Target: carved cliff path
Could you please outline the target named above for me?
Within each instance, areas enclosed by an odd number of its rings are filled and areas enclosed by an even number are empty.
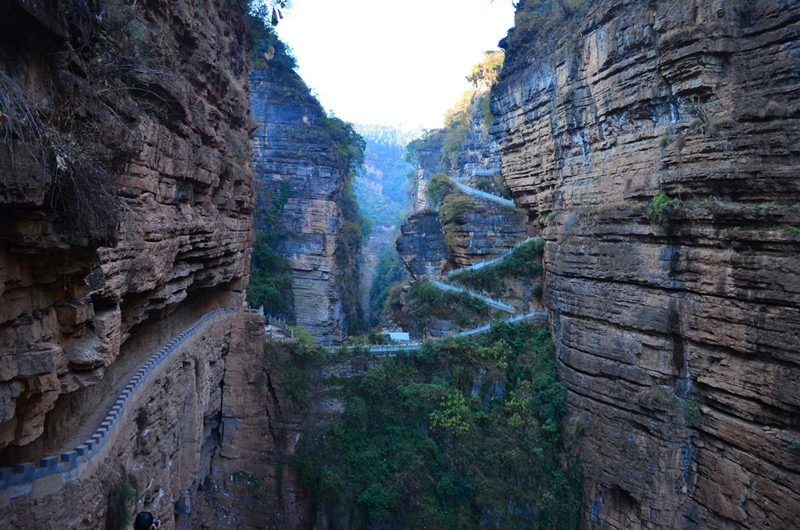
[[[454,180],[454,184],[459,188],[459,190],[468,195],[478,197],[498,203],[512,208],[516,208],[516,204],[511,200],[471,187],[463,183],[458,180]]]
[[[502,255],[498,256],[497,257],[467,266],[451,270],[446,273],[446,277],[449,277],[458,273],[473,270],[477,270],[502,262],[506,257],[509,254],[524,244],[535,239],[529,237],[517,244]]]
[[[435,278],[429,277],[429,281],[434,285],[440,289],[455,292],[462,292],[479,299],[483,301],[488,305],[494,308],[514,314],[518,312],[517,308],[516,308],[511,305],[464,288],[451,285]]]
[[[53,455],[42,458],[38,466],[33,463],[18,463],[14,469],[6,468],[0,469],[0,491],[9,487],[29,484],[34,480],[50,474],[67,472],[91,460],[108,440],[117,425],[117,421],[137,390],[150,378],[162,362],[171,357],[183,343],[204,329],[204,325],[214,319],[241,310],[237,308],[226,308],[213,311],[200,318],[191,326],[173,338],[143,363],[133,367],[120,377],[114,386],[97,406],[92,414],[80,425],[75,428],[72,434]],[[29,490],[20,489],[11,496],[25,495]]]

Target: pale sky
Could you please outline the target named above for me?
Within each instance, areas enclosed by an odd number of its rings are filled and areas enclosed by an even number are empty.
[[[436,128],[442,125],[444,113],[455,104],[469,85],[465,78],[472,66],[482,60],[484,51],[497,49],[497,44],[513,24],[513,8],[509,0],[355,0],[293,0],[293,4],[277,27],[280,36],[291,48],[299,66],[298,71],[326,109],[345,121],[369,124],[401,125],[405,128]]]

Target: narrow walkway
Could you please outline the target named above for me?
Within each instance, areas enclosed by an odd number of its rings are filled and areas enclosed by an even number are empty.
[[[32,483],[40,478],[57,473],[77,472],[62,476],[62,482],[69,482],[80,477],[81,470],[80,466],[90,461],[107,442],[117,425],[119,419],[137,391],[155,369],[166,359],[172,356],[180,345],[193,336],[210,321],[224,315],[240,311],[240,308],[225,308],[215,310],[198,319],[194,324],[178,335],[155,353],[135,371],[131,377],[123,377],[115,388],[108,393],[108,397],[98,407],[100,421],[87,421],[63,447],[72,448],[57,455],[42,458],[39,463],[22,463],[13,468],[0,468],[0,491],[13,488],[8,498],[15,498],[29,494],[32,490]],[[100,415],[105,411],[105,416]]]
[[[471,174],[473,176],[491,176],[502,173],[502,167],[493,167],[491,168],[474,168]]]
[[[549,313],[546,311],[536,311],[525,314],[515,316],[501,322],[514,323],[537,318],[546,319]],[[490,330],[494,322],[474,329],[461,332],[454,334],[455,337],[475,335]]]
[[[460,272],[474,270],[478,270],[501,262],[512,252],[524,244],[538,238],[526,238],[526,239],[517,244],[502,255],[491,259],[468,266],[452,270],[446,273],[446,276],[449,277]]]
[[[468,186],[457,180],[453,180],[454,184],[464,193],[470,195],[475,196],[498,203],[511,208],[516,208],[516,204],[511,200],[500,197]]]
[[[461,292],[482,300],[488,305],[495,308],[512,314],[517,312],[516,308],[510,305],[464,288],[454,286],[443,282],[434,278],[430,277],[427,279],[434,285],[442,290],[454,292]]]
[[[423,347],[427,342],[435,342],[443,339],[432,339],[423,343],[402,344],[394,345],[360,345],[354,346],[332,347],[325,348],[328,353],[334,353],[342,351],[350,353],[356,353],[360,351],[365,351],[375,356],[392,356],[401,353],[417,351]],[[450,336],[456,337],[476,335],[490,330],[492,326],[498,322],[512,323],[535,319],[546,319],[548,315],[548,311],[535,311],[529,313],[518,315],[501,321],[497,321],[472,329],[456,333]]]

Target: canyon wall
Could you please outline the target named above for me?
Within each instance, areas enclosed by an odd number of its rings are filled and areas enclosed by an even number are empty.
[[[212,308],[241,306],[248,275],[255,198],[248,138],[255,126],[249,116],[246,9],[204,2],[121,1],[81,2],[10,1],[0,6],[0,130],[0,360],[0,468],[58,453],[74,433],[90,423],[103,403],[133,369],[166,342]],[[43,514],[25,514],[26,498],[15,499],[11,509],[21,518],[37,522],[83,516],[93,528],[103,518],[109,490],[117,480],[132,482],[139,498],[159,497],[164,516],[172,517],[172,503],[182,497],[181,488],[194,487],[204,420],[219,409],[220,359],[228,347],[222,331],[205,339],[153,387],[148,406],[156,411],[134,431],[122,433],[129,442],[113,447],[116,454],[77,485],[66,485],[59,500],[52,496]],[[162,439],[157,431],[181,428],[182,398],[197,400],[183,432]]]
[[[253,141],[259,196],[269,200],[283,193],[286,202],[277,213],[279,225],[285,234],[277,250],[291,262],[294,318],[297,325],[310,333],[321,344],[339,344],[347,337],[348,311],[345,301],[345,286],[341,280],[345,273],[342,260],[342,235],[345,224],[342,208],[342,200],[348,168],[339,158],[330,135],[331,121],[300,78],[290,69],[281,71],[280,77],[267,70],[255,70],[251,76],[251,97],[252,113],[258,124]],[[257,224],[262,222],[257,214]]]
[[[54,527],[57,521],[66,528],[116,528],[121,507],[133,513],[146,509],[161,519],[163,528],[202,528],[193,522],[202,504],[197,492],[213,473],[212,463],[224,458],[219,448],[222,432],[233,433],[234,429],[225,427],[226,413],[235,402],[222,380],[229,381],[227,358],[232,355],[235,365],[244,356],[260,359],[254,349],[263,349],[263,330],[258,341],[250,329],[262,330],[261,319],[245,312],[218,317],[202,327],[185,341],[144,380],[128,403],[103,447],[92,452],[92,459],[70,472],[51,475],[37,480],[27,487],[16,486],[0,492],[0,518],[8,528],[33,529]],[[116,490],[131,486],[136,500],[132,505],[115,495]],[[80,434],[83,426],[73,425],[70,434]],[[237,513],[248,515],[244,508]]]
[[[205,473],[187,521],[190,529],[211,529],[223,527],[244,528],[305,528],[309,514],[309,498],[299,487],[290,460],[302,432],[301,423],[302,417],[282,391],[283,383],[278,372],[279,364],[288,362],[285,345],[273,344],[266,348],[264,328],[258,320],[239,319],[233,326],[230,349],[225,359],[225,372],[221,384],[222,397],[218,428],[203,447]]]
[[[569,389],[570,428],[583,430],[580,452],[584,479],[584,526],[595,528],[790,528],[800,520],[800,357],[797,348],[800,325],[800,181],[797,174],[800,161],[800,4],[789,2],[714,1],[698,2],[596,1],[565,12],[557,2],[521,2],[506,46],[506,67],[493,93],[494,135],[501,145],[503,174],[517,204],[526,209],[536,232],[546,236],[544,293],[557,349],[560,376]]]

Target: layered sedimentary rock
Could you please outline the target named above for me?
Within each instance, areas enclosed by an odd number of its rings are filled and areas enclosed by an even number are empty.
[[[331,142],[324,129],[326,117],[322,108],[294,72],[286,74],[293,77],[291,83],[277,79],[266,71],[257,70],[251,76],[251,99],[253,115],[259,125],[253,140],[256,169],[255,176],[262,191],[278,195],[282,184],[288,191],[278,222],[287,232],[278,250],[291,262],[293,269],[292,289],[296,324],[306,330],[320,343],[341,343],[347,335],[347,316],[342,283],[336,280],[344,273],[336,256],[344,224],[341,203],[347,168],[342,168]]]
[[[190,337],[143,381],[119,418],[105,445],[87,463],[70,473],[54,474],[36,481],[27,491],[18,486],[0,492],[0,518],[7,528],[34,529],[60,526],[90,528],[121,527],[120,509],[135,513],[146,509],[161,519],[163,528],[203,528],[194,524],[190,516],[200,505],[197,493],[211,473],[211,456],[219,456],[221,425],[225,420],[222,404],[232,400],[223,393],[227,357],[232,347],[240,356],[251,354],[254,348],[263,348],[246,329],[262,329],[261,320],[246,312],[215,319]],[[134,494],[133,502],[115,494],[130,487]],[[70,434],[80,431],[81,426],[73,425]]]
[[[396,243],[397,251],[406,268],[413,277],[417,278],[429,275],[438,275],[446,266],[448,255],[444,234],[438,214],[433,211],[421,211],[407,218],[401,226],[401,232]]]
[[[411,214],[402,225],[397,244],[398,253],[414,277],[429,274],[437,275],[446,270],[463,267],[504,254],[517,243],[525,239],[528,231],[524,212],[513,207],[487,199],[476,194],[463,199],[464,207],[448,209],[446,200],[443,207],[432,206],[426,190],[435,174],[445,174],[475,189],[500,197],[504,187],[500,167],[499,144],[490,134],[482,98],[487,98],[491,83],[490,79],[474,79],[474,90],[469,103],[464,110],[464,123],[463,138],[451,163],[444,159],[443,150],[449,133],[447,128],[435,131],[424,138],[417,151],[416,192]],[[454,187],[453,192],[462,193]]]
[[[248,113],[245,9],[184,2],[9,2],[0,6],[0,85],[2,142],[0,146],[0,440],[0,467],[32,460],[61,448],[71,434],[94,416],[100,403],[128,371],[202,314],[218,306],[241,306],[248,273],[254,200],[247,138],[254,127]],[[161,428],[181,416],[180,397],[165,383],[153,396]],[[145,470],[177,457],[184,445],[169,445],[136,463],[138,493],[150,492]],[[132,470],[115,464],[95,478],[104,490],[86,489],[86,502],[107,501],[110,484]],[[227,347],[218,342],[189,353],[186,363],[205,367]],[[219,388],[203,380],[195,389],[201,408],[213,408]],[[62,505],[90,518],[103,516],[102,507],[84,512],[77,492]],[[188,430],[186,437],[200,437],[201,421]],[[53,504],[49,514],[53,522],[65,513]]]
[[[526,219],[524,212],[485,200],[473,197],[469,211],[457,216],[444,225],[444,230],[447,237],[448,260],[454,270],[506,254],[516,244],[524,240],[527,234]]]
[[[584,12],[548,14],[533,2],[521,2],[516,27],[507,38],[506,70],[492,97],[504,176],[516,199],[548,240],[545,250],[545,298],[550,311],[561,377],[569,389],[568,402],[583,433],[581,445],[586,526],[622,528],[789,528],[800,520],[799,392],[797,339],[800,328],[799,237],[800,89],[797,66],[800,49],[800,5],[793,2],[598,2]],[[550,37],[534,33],[549,20],[557,20]]]

